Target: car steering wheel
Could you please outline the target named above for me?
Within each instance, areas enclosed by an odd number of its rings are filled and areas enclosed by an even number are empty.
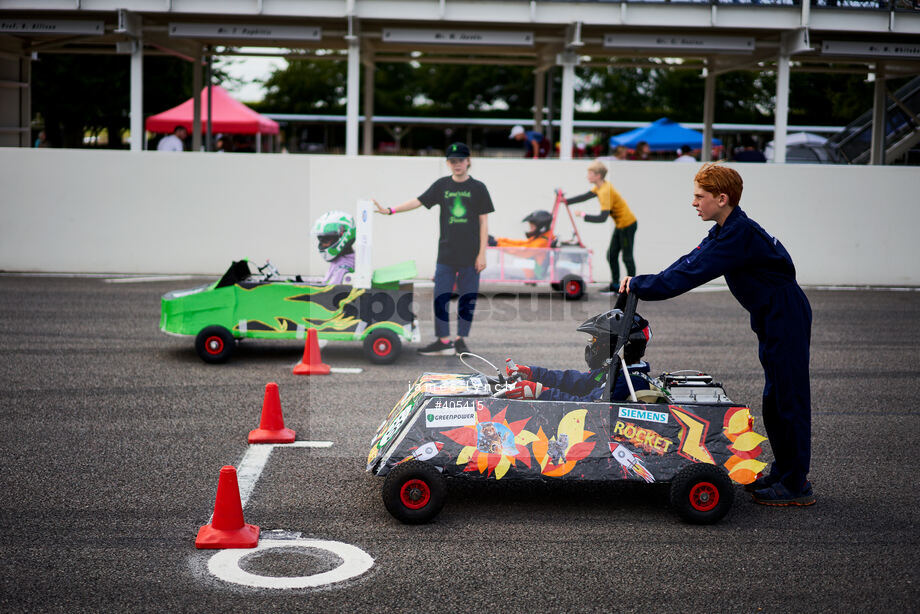
[[[491,362],[480,355],[469,352],[463,352],[457,356],[465,366],[484,376],[489,383],[493,388],[493,392],[492,397],[498,398],[503,397],[510,387],[511,382],[507,380],[498,368]],[[491,376],[478,368],[468,363],[464,357],[470,357],[478,359],[485,363],[495,370],[496,376]]]

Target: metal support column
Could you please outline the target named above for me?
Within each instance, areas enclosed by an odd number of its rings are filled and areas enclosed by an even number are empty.
[[[562,80],[560,146],[559,158],[563,160],[572,160],[573,134],[574,102],[575,68],[578,62],[578,56],[573,52],[565,52],[558,55],[557,62],[562,66],[563,74]]]
[[[130,61],[130,151],[135,152],[144,150],[145,136],[143,118],[143,42],[140,16],[135,16],[136,22],[136,37],[134,41],[135,45],[132,51]]]
[[[553,123],[555,103],[554,92],[553,68],[551,66],[546,72],[547,83],[546,104],[547,113],[546,124],[546,130],[544,134],[550,143],[555,143]]]
[[[544,71],[537,69],[534,73],[534,112],[533,116],[534,130],[538,131],[542,134],[546,134],[543,128],[543,117],[544,101],[546,94],[545,87],[546,79],[546,75]]]
[[[207,109],[206,132],[205,151],[209,152],[213,151],[214,143],[213,136],[213,58],[212,49],[208,48],[207,69],[206,75],[207,81]]]
[[[31,131],[31,57],[24,55],[19,58],[19,80],[26,86],[20,87],[19,96],[19,126],[20,130],[19,135],[18,146],[27,148],[32,146]],[[109,135],[110,143],[115,136]]]
[[[348,33],[345,38],[348,44],[347,69],[346,135],[346,156],[358,156],[359,105],[360,83],[360,40],[355,30],[353,17],[349,14],[348,25]]]
[[[878,63],[875,68],[875,73],[872,118],[872,129],[870,147],[870,165],[883,165],[885,156],[886,116],[887,96],[883,63]]]
[[[192,135],[192,151],[201,152],[202,145],[201,108],[202,72],[201,46],[199,48],[192,66],[193,88],[193,112]]]
[[[786,139],[788,123],[790,63],[790,55],[783,49],[777,57],[775,111],[773,149],[773,163],[786,163]]]
[[[703,137],[700,156],[700,162],[710,162],[712,159],[713,137],[714,108],[715,104],[715,88],[716,76],[712,69],[706,69],[705,73],[704,94],[703,121],[704,125],[703,130]]]
[[[373,145],[374,121],[373,123],[374,101],[374,80],[375,66],[372,59],[366,59],[364,64],[363,111],[364,115],[363,130],[363,155],[372,155],[374,152]]]

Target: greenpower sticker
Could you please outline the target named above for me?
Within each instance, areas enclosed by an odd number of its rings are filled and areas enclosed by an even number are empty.
[[[465,426],[473,426],[476,422],[476,408],[474,404],[459,405],[452,407],[427,408],[425,418],[426,427],[431,428],[445,428]]]

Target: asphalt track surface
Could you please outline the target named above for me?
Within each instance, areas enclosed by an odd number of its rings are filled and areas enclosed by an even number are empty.
[[[100,279],[2,276],[0,282],[2,497],[2,612],[154,611],[159,612],[818,612],[917,611],[919,431],[916,384],[920,375],[920,292],[806,290],[815,311],[811,365],[814,441],[812,480],[819,500],[812,508],[767,508],[755,504],[738,488],[735,506],[721,523],[707,527],[683,525],[668,507],[666,489],[630,484],[451,484],[445,510],[428,526],[402,526],[385,511],[380,498],[381,480],[363,471],[370,438],[385,415],[420,371],[457,371],[456,358],[421,358],[410,347],[394,366],[369,366],[357,344],[332,343],[322,351],[325,363],[366,369],[361,375],[295,376],[290,371],[303,352],[298,342],[246,342],[231,363],[215,367],[198,360],[190,339],[166,336],[157,330],[160,294],[198,281],[115,284]],[[256,589],[220,580],[207,570],[215,551],[195,550],[195,535],[211,514],[220,466],[238,463],[247,451],[246,434],[258,425],[264,385],[278,382],[286,424],[297,431],[297,439],[334,441],[330,449],[275,448],[244,510],[249,523],[357,546],[374,558],[373,568],[355,579],[316,589]],[[651,321],[655,336],[647,354],[655,372],[693,367],[715,374],[735,401],[747,402],[759,416],[762,376],[746,315],[727,292],[696,292],[663,303],[640,303],[639,311]],[[607,308],[610,299],[593,294],[585,301],[568,304],[540,288],[520,295],[485,293],[469,346],[488,357],[561,368],[581,366],[584,336],[573,330],[580,321]],[[243,569],[264,576],[300,576],[331,570],[341,561],[317,549],[273,551],[244,560]],[[418,291],[425,342],[431,333],[430,289]]]

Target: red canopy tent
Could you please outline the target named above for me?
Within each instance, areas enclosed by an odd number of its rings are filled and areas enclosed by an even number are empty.
[[[279,126],[277,122],[263,116],[231,97],[227,91],[219,86],[212,86],[213,94],[212,107],[213,111],[212,130],[215,133],[246,134],[279,134]],[[184,126],[191,134],[194,111],[194,97],[173,108],[147,118],[145,126],[147,131],[158,133],[171,133],[178,126]],[[208,112],[208,87],[204,87],[201,94],[201,120],[202,132],[206,131]]]

